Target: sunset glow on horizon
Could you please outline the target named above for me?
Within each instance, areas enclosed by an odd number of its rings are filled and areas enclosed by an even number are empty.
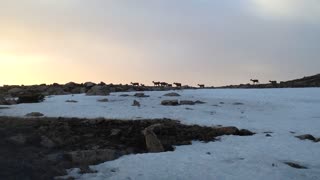
[[[287,80],[319,73],[320,61],[320,48],[319,44],[320,24],[320,1],[314,0],[305,1],[293,0],[253,0],[235,1],[231,0],[221,1],[200,1],[194,0],[184,1],[174,0],[154,1],[142,0],[135,2],[128,1],[76,0],[61,1],[49,0],[1,0],[0,5],[0,75],[1,79],[0,85],[6,84],[11,85],[51,83],[64,83],[72,81],[80,83],[88,81],[126,84],[132,82],[139,82],[150,85],[152,81],[180,82],[184,84],[195,85],[199,83],[214,86],[232,84],[249,83],[249,79],[256,78],[263,82],[271,80]]]

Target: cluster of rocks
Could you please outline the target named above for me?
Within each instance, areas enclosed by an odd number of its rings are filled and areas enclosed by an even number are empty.
[[[172,151],[176,145],[189,145],[193,140],[206,141],[214,141],[218,136],[227,135],[237,135],[242,136],[255,134],[247,130],[240,130],[235,127],[205,127],[194,125],[184,125],[176,121],[164,119],[156,120],[144,120],[130,121],[97,119],[93,120],[70,118],[46,118],[32,119],[25,121],[15,118],[1,118],[0,119],[0,154],[0,166],[4,168],[0,173],[1,177],[27,178],[32,179],[36,178],[51,179],[55,176],[60,176],[65,174],[65,169],[76,167],[80,167],[88,170],[87,166],[107,161],[116,159],[123,155],[140,153],[155,152]],[[25,161],[25,165],[20,163]],[[45,166],[45,174],[43,168]]]
[[[301,140],[309,140],[315,142],[320,142],[320,138],[317,138],[310,134],[303,134],[305,135],[300,135],[295,137]]]
[[[206,103],[198,100],[197,101],[185,100],[163,100],[161,103],[161,105],[167,106],[171,106],[186,105],[194,105],[199,104],[203,104]]]

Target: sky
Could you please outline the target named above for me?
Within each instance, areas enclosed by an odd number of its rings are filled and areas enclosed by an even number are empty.
[[[113,83],[123,83],[138,82],[149,84],[153,81],[179,82],[190,85],[203,84],[211,86],[246,83],[252,78],[259,79],[262,83],[271,80],[288,80],[319,73],[320,61],[320,0],[314,0],[163,0],[139,0],[135,1],[125,0],[12,0],[0,0],[0,84],[29,84],[79,82],[87,81]]]

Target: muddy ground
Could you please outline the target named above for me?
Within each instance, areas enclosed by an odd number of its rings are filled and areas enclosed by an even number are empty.
[[[162,126],[157,126],[152,130],[162,144],[165,151],[174,151],[174,146],[191,144],[192,139],[206,142],[215,140],[222,135],[253,135],[252,131],[240,130],[234,127],[203,127],[195,125],[184,125],[177,121],[165,119],[153,120],[138,120],[134,121],[97,119],[91,120],[86,119],[64,118],[44,118],[28,119],[0,117],[0,179],[4,179],[8,180],[13,179],[25,180],[38,179],[52,179],[57,176],[65,175],[68,168],[80,167],[84,173],[90,173],[88,166],[116,159],[127,154],[148,153],[148,148],[146,145],[146,139],[142,131],[146,128],[159,123]]]

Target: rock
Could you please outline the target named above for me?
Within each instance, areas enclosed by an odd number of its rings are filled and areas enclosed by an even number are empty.
[[[45,99],[44,95],[41,94],[36,92],[25,92],[24,94],[20,95],[18,95],[18,103],[38,103],[44,101],[44,97]]]
[[[180,103],[180,105],[195,105],[195,102],[194,101],[186,100],[181,100]]]
[[[47,89],[45,94],[48,95],[63,95],[67,94],[62,87],[58,86],[52,86]]]
[[[290,162],[284,162],[284,163],[293,168],[300,169],[309,169],[307,167],[300,165],[296,163]]]
[[[313,136],[309,134],[304,134],[306,135],[295,136],[301,140],[307,140],[316,141],[316,138]]]
[[[27,114],[24,116],[31,117],[41,117],[45,115],[39,112],[32,112]]]
[[[242,130],[239,130],[238,134],[234,134],[234,135],[245,136],[250,136],[256,134],[250,131],[245,129],[240,129]]]
[[[93,86],[86,94],[86,95],[91,96],[106,96],[110,94],[107,86],[105,86],[95,85],[97,86]]]
[[[133,95],[136,97],[142,98],[147,97],[151,97],[147,95],[146,95],[143,93],[137,93]]]
[[[164,96],[174,97],[181,96],[177,93],[171,92],[173,93],[168,93],[162,96]]]
[[[112,129],[110,135],[111,136],[117,136],[121,133],[121,129]]]
[[[9,142],[16,145],[25,145],[27,141],[27,139],[24,135],[20,134],[19,135],[13,136],[9,138],[8,137],[8,142]]]
[[[96,85],[95,83],[91,82],[85,82],[84,84],[85,88],[89,88],[87,89],[91,88]],[[101,85],[103,84],[98,84]],[[105,84],[104,83],[104,85],[105,85]]]
[[[199,100],[198,100],[194,102],[196,103],[194,104],[204,104],[206,103]]]
[[[232,104],[234,105],[244,105],[244,103],[236,102],[234,103]]]
[[[6,101],[7,105],[14,105],[19,103],[14,99],[7,99]]]
[[[138,101],[134,100],[132,106],[135,106],[140,107],[140,103]]]
[[[318,138],[314,141],[316,142],[320,142],[320,138]]]
[[[266,137],[273,137],[269,134],[266,134]]]
[[[160,124],[155,124],[153,125],[148,127],[143,130],[143,133],[145,137],[146,145],[148,152],[154,153],[159,152],[164,152],[164,148],[160,141],[157,137],[157,136],[153,131],[155,127],[158,127],[162,125]]]
[[[67,103],[77,103],[79,101],[73,100],[66,100]]]
[[[223,127],[215,129],[217,130],[218,134],[227,135],[236,135],[240,132],[239,131],[236,127]]]
[[[102,149],[100,150],[88,150],[76,151],[70,152],[65,154],[66,159],[67,159],[74,163],[84,165],[90,165],[108,161],[114,160],[123,155],[115,150],[107,149]]]
[[[108,102],[110,101],[106,98],[97,100],[99,102]]]
[[[179,101],[177,100],[163,100],[161,103],[161,105],[168,106],[175,106],[179,105]]]
[[[64,87],[70,90],[71,89],[75,88],[75,86],[76,88],[78,84],[74,83],[75,82],[70,82],[66,84],[65,83]]]
[[[0,96],[0,105],[8,105],[8,104],[5,98]]]
[[[52,140],[45,136],[41,136],[41,140],[40,144],[44,147],[48,148],[49,149],[54,148],[56,146],[54,142]]]
[[[131,95],[128,94],[122,94],[118,96],[122,97],[127,97]]]
[[[24,93],[25,90],[21,88],[13,88],[8,91],[8,92],[11,96],[15,97]]]

